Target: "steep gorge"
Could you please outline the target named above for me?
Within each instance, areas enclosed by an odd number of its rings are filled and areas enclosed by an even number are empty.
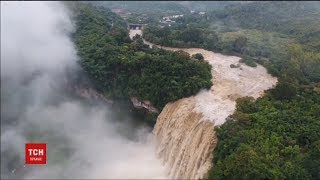
[[[228,56],[197,48],[174,48],[158,46],[146,41],[144,42],[150,46],[156,46],[167,50],[174,51],[182,50],[192,55],[198,53],[203,54],[204,58],[212,67],[213,85],[210,90],[203,90],[196,95],[191,97],[181,99],[175,102],[168,103],[164,108],[158,117],[157,122],[153,131],[154,135],[154,140],[157,145],[157,153],[162,162],[167,166],[169,177],[177,179],[198,179],[205,178],[212,165],[212,152],[216,145],[217,141],[215,134],[214,127],[223,124],[228,116],[235,112],[236,100],[238,97],[251,96],[257,98],[263,95],[264,91],[271,88],[276,85],[277,79],[268,74],[265,68],[260,65],[256,67],[250,67],[240,63],[240,67],[235,68],[231,68],[230,65],[239,63],[240,57]],[[141,30],[132,30],[129,37],[133,37],[136,34],[142,34]]]

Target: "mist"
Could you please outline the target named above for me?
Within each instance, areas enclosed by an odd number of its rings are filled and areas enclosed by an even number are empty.
[[[1,2],[1,178],[41,178],[45,179],[52,178],[95,178],[165,178],[164,168],[156,157],[152,142],[150,130],[144,126],[134,127],[132,121],[129,116],[124,120],[118,120],[115,112],[108,104],[76,98],[72,93],[65,91],[70,82],[77,83],[77,77],[83,75],[82,70],[77,63],[78,58],[74,45],[69,37],[75,28],[69,12],[60,2]],[[24,165],[24,158],[25,143],[38,142],[47,143],[47,165]]]

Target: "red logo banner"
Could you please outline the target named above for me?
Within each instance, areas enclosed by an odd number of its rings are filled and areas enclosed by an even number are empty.
[[[28,164],[46,164],[46,144],[44,143],[27,143],[25,146],[25,163]]]

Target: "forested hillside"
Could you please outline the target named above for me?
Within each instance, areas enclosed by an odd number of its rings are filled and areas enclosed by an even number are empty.
[[[116,1],[104,1],[106,2],[97,1],[96,4],[103,6],[110,9],[113,8],[122,8],[128,10],[133,13],[157,14],[169,14],[184,13],[188,11],[185,7],[178,4],[174,2],[166,1],[145,1],[142,3],[138,1],[120,1],[122,2]]]
[[[308,49],[319,50],[320,46],[320,42],[315,40],[314,38],[320,39],[320,23],[316,23],[320,21],[320,6],[318,2],[255,2],[240,5],[240,4],[228,6],[224,9],[212,13],[211,16],[216,20],[224,22],[229,27],[236,28],[238,27],[248,29],[257,29],[269,32],[277,32],[289,35],[295,38],[308,47]]]
[[[220,9],[225,7],[226,6],[233,4],[237,4],[246,3],[245,1],[203,1],[200,3],[197,1],[176,1],[176,3],[181,5],[187,8],[191,11],[191,10],[196,11],[208,11]]]
[[[77,47],[80,58],[80,62],[82,66],[88,74],[94,81],[97,87],[109,98],[119,98],[121,99],[136,96],[141,100],[149,100],[155,106],[160,109],[168,102],[192,95],[196,93],[203,88],[210,88],[212,84],[211,81],[210,65],[206,62],[193,59],[187,54],[179,52],[169,52],[158,49],[151,49],[146,45],[143,44],[141,37],[135,37],[133,41],[129,39],[127,27],[125,22],[109,10],[95,7],[89,4],[75,4],[72,6],[75,13],[76,26],[76,30],[73,36],[74,41]]]
[[[158,18],[161,16],[173,15],[178,14],[183,14],[188,12],[187,8],[175,2],[165,1],[142,1],[144,2],[136,1],[97,1],[92,3],[99,5],[100,5],[106,8],[115,9],[121,9],[125,11],[127,11],[131,13],[131,15],[127,17],[127,21],[131,23],[147,23],[154,22],[152,23],[158,22]]]
[[[315,2],[255,2],[251,3],[233,4],[221,9],[209,12],[205,15],[191,14],[187,14],[183,17],[178,19],[171,27],[166,27],[162,28],[155,23],[145,29],[144,38],[155,43],[168,46],[181,47],[198,47],[229,54],[235,54],[243,57],[244,62],[253,67],[256,61],[267,67],[270,73],[276,76],[283,76],[288,69],[296,69],[290,74],[290,78],[305,83],[316,82],[320,81],[319,51],[320,33],[320,12],[319,3]],[[293,53],[300,57],[298,61],[288,61]]]
[[[240,6],[231,6],[222,11],[212,13],[211,17],[222,22],[234,31],[222,33],[224,38],[233,33],[240,34],[248,40],[239,47],[243,48],[239,52],[243,57],[250,56],[268,68],[269,72],[279,77],[280,81],[275,89],[268,91],[266,95],[256,101],[249,98],[238,99],[236,111],[225,124],[217,128],[218,144],[214,154],[214,167],[210,172],[210,178],[217,179],[320,179],[320,93],[319,89],[320,75],[320,50],[319,46],[320,38],[319,13],[320,15],[319,3],[315,2],[263,2],[261,3],[250,3]]]

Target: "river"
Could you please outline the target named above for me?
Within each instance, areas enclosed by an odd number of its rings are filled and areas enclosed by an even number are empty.
[[[224,123],[227,116],[233,113],[235,109],[235,101],[238,97],[251,96],[257,98],[263,95],[264,91],[271,88],[277,84],[277,78],[271,76],[264,67],[258,64],[257,67],[252,67],[248,66],[243,63],[239,63],[240,57],[224,55],[220,53],[217,53],[199,48],[179,48],[167,47],[156,45],[144,40],[145,44],[148,44],[150,47],[155,46],[168,50],[173,51],[183,50],[191,55],[198,53],[200,53],[204,56],[204,60],[208,62],[212,67],[211,71],[213,79],[212,78],[213,85],[210,90],[203,90],[193,97],[197,100],[197,111],[203,113],[206,118],[215,123],[215,125],[220,125]],[[130,30],[129,34],[131,38],[137,34],[142,35],[142,30]],[[240,68],[230,68],[230,64],[240,64]]]

